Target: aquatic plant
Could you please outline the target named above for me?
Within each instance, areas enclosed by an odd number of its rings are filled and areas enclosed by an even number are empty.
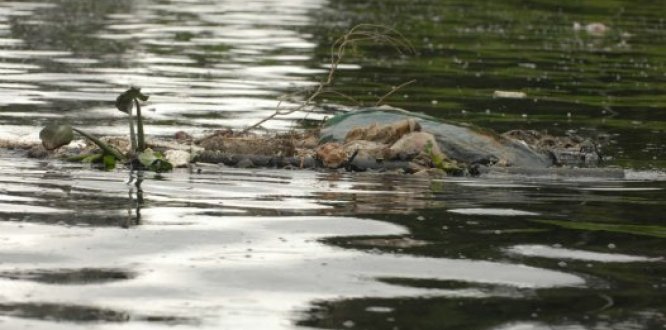
[[[131,147],[132,152],[142,152],[145,148],[145,141],[143,123],[140,104],[139,101],[147,101],[149,97],[141,92],[141,89],[136,87],[132,87],[119,95],[116,100],[115,104],[118,110],[128,114],[129,118],[129,124]],[[138,141],[135,136],[134,129],[134,123],[132,113],[132,109],[136,107]]]
[[[276,117],[288,115],[298,111],[311,111],[310,107],[314,106],[316,100],[322,95],[331,94],[344,98],[353,102],[358,105],[361,105],[356,99],[332,88],[336,71],[350,49],[355,50],[358,45],[363,42],[369,41],[386,44],[393,47],[399,54],[408,53],[415,53],[414,48],[411,44],[400,32],[393,28],[384,25],[366,24],[360,24],[353,27],[343,35],[334,41],[331,46],[329,70],[327,76],[321,81],[317,85],[313,90],[303,90],[282,97],[282,99],[287,99],[302,95],[306,95],[305,99],[299,106],[288,108],[281,108],[282,101],[279,102],[274,112],[256,123],[245,128],[242,132],[247,132]],[[417,81],[412,80],[392,88],[391,90],[379,98],[375,105],[376,106],[383,104],[388,97],[402,88]]]
[[[129,118],[129,129],[131,146],[129,155],[124,155],[114,147],[102,141],[93,135],[68,124],[49,124],[40,131],[40,138],[45,149],[54,150],[70,143],[76,133],[91,141],[101,149],[102,154],[82,155],[69,159],[85,162],[102,162],[106,169],[114,169],[117,161],[128,162],[135,168],[141,168],[159,172],[172,170],[172,165],[166,160],[162,154],[146,147],[142,115],[139,101],[148,101],[148,96],[143,94],[139,88],[132,87],[117,97],[115,104],[119,110],[128,114]],[[136,110],[137,126],[135,134],[132,112],[134,106]]]
[[[428,141],[424,148],[424,153],[429,157],[432,164],[434,168],[440,169],[449,174],[459,175],[462,173],[462,169],[456,164],[456,162],[445,158],[441,153],[433,151],[433,145],[432,141]]]

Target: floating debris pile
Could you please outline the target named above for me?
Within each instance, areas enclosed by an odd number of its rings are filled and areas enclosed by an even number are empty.
[[[326,121],[320,129],[302,132],[275,134],[238,133],[230,130],[219,130],[198,140],[183,132],[177,132],[172,139],[147,139],[146,147],[162,155],[176,167],[184,167],[193,162],[213,163],[236,167],[249,168],[260,167],[342,169],[349,171],[377,171],[398,170],[406,173],[423,174],[478,175],[492,168],[515,168],[538,169],[553,167],[596,167],[600,160],[597,147],[592,141],[576,136],[558,137],[531,130],[514,130],[501,134],[469,125],[444,121],[421,114],[413,113],[397,108],[384,106],[358,109],[342,113]],[[100,154],[97,145],[83,140],[75,140],[64,148],[53,151],[48,151],[36,143],[0,141],[0,147],[26,150],[27,157],[56,157],[74,160],[85,160],[91,155]],[[104,137],[100,139],[125,155],[131,152],[130,140],[122,137]]]

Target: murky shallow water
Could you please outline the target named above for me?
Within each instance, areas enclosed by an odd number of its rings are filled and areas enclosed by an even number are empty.
[[[337,174],[296,171],[247,171],[207,166],[196,172],[180,171],[160,176],[144,174],[137,197],[136,181],[125,171],[98,173],[69,164],[20,160],[5,154],[0,165],[0,197],[2,201],[0,240],[0,323],[12,328],[160,328],[166,325],[205,328],[291,328],[295,326],[382,328],[389,325],[418,328],[458,325],[467,328],[499,328],[517,325],[592,326],[628,324],[647,325],[663,321],[663,292],[666,287],[663,240],[666,232],[651,216],[663,209],[665,181],[567,181],[528,179],[454,179],[434,180],[384,174]],[[479,315],[499,313],[503,314],[480,322]],[[413,309],[442,309],[432,315]],[[447,313],[458,314],[453,321]]]
[[[96,133],[123,134],[127,125],[111,103],[117,93],[134,83],[150,94],[147,132],[160,135],[185,130],[196,133],[219,127],[244,127],[271,112],[279,95],[315,83],[326,68],[328,46],[333,38],[355,23],[392,23],[412,40],[419,56],[402,58],[381,47],[368,48],[340,70],[338,88],[368,103],[399,83],[415,78],[419,82],[390,99],[392,104],[446,118],[474,122],[494,129],[533,128],[559,133],[573,129],[588,135],[609,134],[608,162],[629,167],[627,179],[504,176],[435,180],[387,174],[352,174],[265,170],[238,170],[211,166],[161,175],[95,171],[75,164],[29,160],[7,151],[0,152],[0,328],[74,329],[153,328],[268,329],[301,327],[376,329],[610,329],[661,328],[666,321],[666,287],[664,207],[664,113],[665,13],[660,3],[609,1],[570,5],[555,1],[488,3],[480,1],[388,1],[376,2],[303,0],[297,1],[117,1],[61,0],[0,2],[0,137],[35,139],[40,126],[52,120],[67,120]],[[601,38],[572,30],[574,22],[585,24],[600,21],[612,29]],[[527,99],[492,98],[497,89],[525,91]],[[267,128],[293,128],[293,117],[268,123]]]

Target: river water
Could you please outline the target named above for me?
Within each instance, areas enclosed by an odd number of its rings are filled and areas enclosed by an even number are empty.
[[[597,1],[586,4],[546,0],[497,2],[473,1],[228,0],[0,1],[0,138],[34,140],[44,123],[66,121],[100,134],[125,134],[127,122],[113,106],[116,94],[135,84],[151,97],[145,108],[148,135],[169,135],[181,129],[198,135],[220,127],[243,128],[272,113],[281,95],[313,86],[326,75],[330,43],[347,29],[359,23],[388,24],[400,30],[413,43],[416,55],[400,54],[385,45],[362,45],[337,72],[336,89],[370,105],[393,87],[412,79],[418,80],[387,98],[390,104],[444,118],[472,123],[500,131],[514,128],[541,129],[560,135],[570,131],[611,141],[603,150],[606,165],[626,167],[624,179],[586,177],[494,175],[478,178],[434,179],[392,174],[230,169],[211,165],[164,174],[97,171],[81,164],[27,159],[13,150],[0,151],[0,329],[291,329],[296,328],[357,329],[662,329],[666,323],[666,278],[665,173],[666,10],[662,4],[645,1]],[[304,112],[265,123],[268,129],[293,129]],[[492,97],[496,90],[525,92],[525,98]],[[322,119],[326,113],[307,113],[308,120]],[[328,102],[343,102],[330,94]]]

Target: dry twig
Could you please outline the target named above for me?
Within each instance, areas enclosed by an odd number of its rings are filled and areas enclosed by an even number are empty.
[[[349,47],[355,47],[360,43],[366,41],[372,41],[378,43],[388,44],[401,54],[407,53],[414,53],[414,49],[410,42],[398,31],[390,27],[382,25],[366,24],[360,24],[355,26],[333,43],[331,47],[331,59],[329,71],[325,80],[321,81],[317,86],[301,104],[295,107],[289,108],[281,108],[282,101],[279,102],[274,113],[252,125],[247,127],[243,131],[244,133],[256,128],[262,124],[278,116],[288,115],[298,111],[312,111],[307,107],[313,107],[316,99],[323,94],[334,94],[352,101],[357,104],[361,104],[357,100],[350,96],[330,88],[334,81],[335,74],[339,65],[347,53]],[[389,96],[401,88],[414,82],[413,80],[395,87],[385,95],[378,100],[377,105],[382,102]],[[303,91],[293,93],[289,96],[294,96],[299,94],[303,94]]]

